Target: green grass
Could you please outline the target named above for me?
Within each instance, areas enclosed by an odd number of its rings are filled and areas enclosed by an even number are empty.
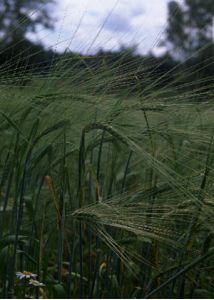
[[[214,118],[212,86],[209,91],[197,87],[196,82],[188,84],[188,90],[184,89],[185,76],[178,73],[173,83],[157,86],[164,78],[149,80],[146,88],[140,88],[137,80],[135,92],[127,85],[124,79],[134,75],[134,69],[127,65],[127,72],[122,76],[116,74],[117,67],[99,69],[89,66],[85,60],[86,71],[67,70],[63,61],[45,76],[34,75],[29,83],[23,87],[6,81],[1,84],[0,107],[1,118],[0,127],[0,293],[1,298],[27,298],[31,296],[49,298],[146,298],[150,297],[161,298],[214,298],[213,271],[214,246],[213,241],[213,190],[213,138]],[[27,282],[16,278],[16,272],[27,270],[38,274],[38,279],[46,285],[42,288],[29,286]]]

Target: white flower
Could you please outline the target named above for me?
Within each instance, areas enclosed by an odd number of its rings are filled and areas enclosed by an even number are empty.
[[[46,285],[36,280],[32,279],[30,279],[29,284],[39,287],[42,287]]]
[[[37,274],[31,273],[33,272],[24,271],[22,272],[17,272],[16,275],[19,279],[27,278],[28,279],[33,278],[33,279],[37,277]]]

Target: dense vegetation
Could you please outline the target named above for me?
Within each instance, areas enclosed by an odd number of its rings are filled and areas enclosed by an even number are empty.
[[[88,76],[70,69],[66,70],[62,61],[52,69],[51,75],[36,75],[24,86],[3,83],[1,87],[1,182],[1,231],[0,248],[1,264],[0,269],[1,297],[26,297],[38,294],[44,297],[145,297],[151,295],[158,297],[213,297],[213,291],[213,214],[213,94],[211,89],[193,83],[188,85],[189,91],[182,92],[185,88],[183,72],[173,81],[160,86],[159,81],[164,81],[164,77],[153,80],[147,76],[147,84],[142,87],[135,82],[135,93],[125,80],[136,71],[127,65],[126,77],[117,74],[117,69],[104,69],[88,66]],[[16,272],[25,270],[35,272],[46,286],[38,290],[28,287],[23,280],[16,279]]]
[[[14,44],[9,44],[2,50],[0,74],[1,83],[0,106],[0,261],[0,298],[153,298],[214,298],[213,271],[214,256],[213,225],[213,178],[214,156],[213,133],[214,123],[212,66],[214,56],[188,56],[182,64],[168,55],[162,58],[136,56],[132,49],[123,49],[118,53],[100,51],[95,57],[68,53],[59,55],[51,51],[47,52],[24,39]],[[196,53],[205,53],[206,45]]]

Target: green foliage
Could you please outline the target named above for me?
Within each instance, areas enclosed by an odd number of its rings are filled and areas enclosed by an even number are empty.
[[[52,27],[50,19],[50,15],[47,9],[47,4],[53,3],[53,0],[32,0],[28,1],[24,0],[3,0],[0,4],[0,36],[1,48],[5,47],[12,43],[18,42],[25,38],[26,32],[35,32],[38,24],[48,28]]]
[[[206,48],[209,48],[213,56],[213,42],[214,44],[213,35],[213,24],[214,12],[213,5],[212,1],[194,0],[185,0],[182,4],[175,1],[169,2],[168,7],[168,23],[166,31],[166,45],[168,45],[170,53],[177,59],[180,60],[187,58],[190,56],[197,56],[199,51],[207,55]],[[209,54],[205,57],[208,58]]]

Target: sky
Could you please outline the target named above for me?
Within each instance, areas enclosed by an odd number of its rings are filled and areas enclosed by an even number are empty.
[[[136,45],[138,53],[143,54],[147,53],[151,50],[154,54],[159,55],[163,53],[165,49],[159,45],[161,40],[164,36],[164,32],[167,22],[167,4],[170,0],[56,0],[56,5],[52,7],[51,14],[55,20],[54,21],[55,30],[51,32],[40,28],[35,38],[40,39],[45,46],[61,52],[67,49],[76,52],[87,54],[96,53],[99,49],[110,50],[118,50],[122,45],[129,47]]]

